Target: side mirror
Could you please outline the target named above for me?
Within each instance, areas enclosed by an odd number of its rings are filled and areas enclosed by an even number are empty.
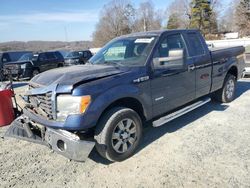
[[[7,62],[7,60],[8,59],[4,58],[3,57],[2,62]]]
[[[156,58],[153,59],[153,62],[155,66],[161,68],[178,69],[182,69],[184,66],[184,50],[182,49],[172,49],[174,50],[169,50],[169,54],[168,57],[164,57]]]

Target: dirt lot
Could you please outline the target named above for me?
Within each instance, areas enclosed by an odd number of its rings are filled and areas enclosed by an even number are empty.
[[[84,163],[70,161],[63,157],[52,152],[46,147],[12,139],[5,140],[0,138],[0,187],[250,187],[250,79],[246,79],[239,82],[237,93],[237,99],[230,104],[220,104],[212,102],[202,107],[159,128],[147,127],[144,132],[144,139],[141,147],[135,156],[121,163],[110,163],[97,155],[96,150],[92,152],[89,159]],[[16,84],[16,89],[20,94],[25,88],[20,84]],[[3,135],[6,128],[0,128],[0,135]]]

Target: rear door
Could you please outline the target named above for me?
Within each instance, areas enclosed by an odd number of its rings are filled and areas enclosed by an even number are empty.
[[[186,33],[186,39],[188,42],[188,48],[190,56],[192,59],[194,66],[196,76],[196,98],[198,98],[207,94],[210,92],[212,81],[211,76],[212,78],[212,65],[211,56],[207,46],[204,40],[199,32],[191,31]]]
[[[40,72],[46,71],[47,69],[47,58],[46,53],[40,53],[38,56],[37,63],[36,61],[35,66],[39,68]]]
[[[153,115],[155,116],[160,115],[182,105],[191,101],[195,98],[195,71],[188,69],[189,65],[193,63],[191,58],[189,58],[187,49],[185,41],[181,33],[177,33],[173,34],[168,34],[162,37],[161,38],[158,45],[156,46],[156,50],[154,54],[153,61],[153,76],[151,81],[151,85],[153,109]],[[185,65],[182,67],[172,69],[167,66],[159,66],[155,63],[154,59],[161,57],[165,58],[169,57],[170,50],[175,50],[182,49],[184,52],[184,56],[183,60]],[[174,61],[170,61],[166,64],[174,64]]]
[[[46,65],[47,70],[54,69],[52,68],[57,68],[58,66],[59,60],[56,56],[54,52],[48,52],[46,53],[47,61],[47,67]]]

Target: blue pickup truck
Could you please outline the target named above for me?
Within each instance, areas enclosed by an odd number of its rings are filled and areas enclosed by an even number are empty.
[[[196,30],[165,30],[130,34],[114,39],[106,45],[84,65],[54,69],[35,76],[29,83],[29,89],[24,96],[25,104],[22,115],[15,120],[7,131],[6,136],[12,137],[46,145],[60,154],[77,161],[84,161],[95,146],[101,156],[111,161],[122,161],[132,156],[136,151],[142,138],[142,132],[145,122],[151,122],[154,127],[160,126],[186,113],[207,103],[212,97],[223,103],[231,102],[235,98],[236,81],[241,78],[244,70],[244,47],[235,47],[224,49],[217,49],[209,50],[200,32]]]

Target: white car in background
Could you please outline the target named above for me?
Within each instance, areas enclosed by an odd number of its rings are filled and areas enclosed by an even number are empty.
[[[246,53],[246,55],[245,53],[246,59],[245,64],[246,62],[244,74],[245,76],[249,76],[250,74],[250,53]]]

